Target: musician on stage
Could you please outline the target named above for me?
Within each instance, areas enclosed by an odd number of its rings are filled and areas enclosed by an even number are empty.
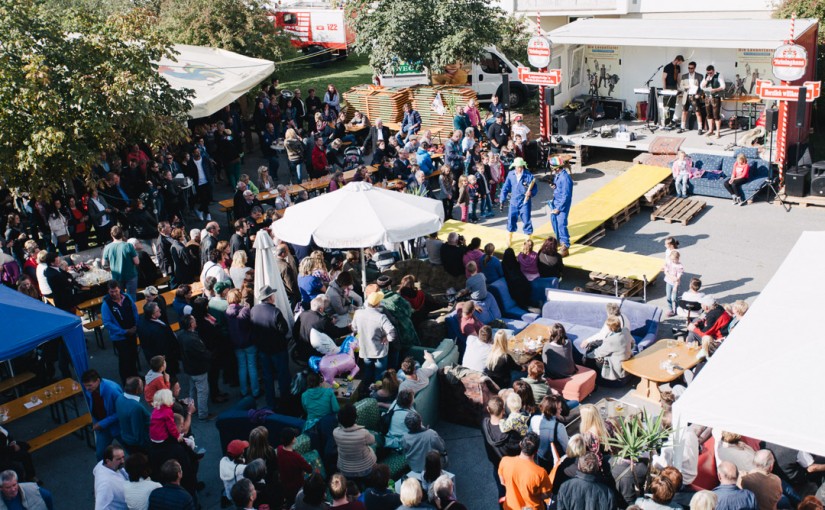
[[[700,135],[704,134],[703,125],[704,109],[704,105],[702,101],[702,91],[700,85],[704,78],[701,73],[696,72],[696,62],[692,61],[688,63],[688,73],[683,74],[681,78],[680,90],[682,91],[682,104],[681,127],[678,132],[681,133],[687,130],[687,121],[689,113],[688,103],[692,106],[697,119],[698,133]]]
[[[683,55],[677,55],[673,61],[663,67],[662,82],[663,89],[676,91],[678,88],[678,84],[680,76],[679,72],[681,64],[685,61]],[[670,126],[674,112],[676,103],[676,95],[663,95],[664,123],[664,127]]]
[[[531,220],[531,199],[536,193],[537,180],[527,169],[526,161],[519,157],[514,159],[501,190],[499,203],[503,204],[510,193],[510,201],[507,220],[507,229],[509,233],[508,246],[512,245],[512,235],[517,229],[517,220],[521,219],[523,233],[529,236],[534,232]]]
[[[720,138],[721,120],[721,102],[726,85],[723,77],[720,73],[716,72],[713,65],[708,65],[706,69],[706,75],[700,86],[706,95],[705,102],[708,124],[708,128],[707,136],[713,135],[715,126],[716,138]]]

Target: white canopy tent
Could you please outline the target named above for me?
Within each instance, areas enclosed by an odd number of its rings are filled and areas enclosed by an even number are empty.
[[[362,248],[362,277],[366,283],[366,267],[364,260],[363,248],[405,241],[427,235],[440,229],[444,219],[443,205],[438,200],[382,189],[365,182],[352,182],[340,189],[287,208],[284,217],[272,224],[273,233],[281,240],[303,246],[309,245],[312,240],[319,246],[325,248]]]
[[[569,44],[639,46],[674,48],[711,48],[715,49],[762,48],[777,48],[789,37],[791,20],[772,19],[762,20],[744,20],[716,19],[686,21],[682,19],[624,19],[590,18],[581,19],[551,31],[548,36],[554,44]],[[816,19],[796,19],[795,34],[797,38],[817,24]],[[684,30],[689,25],[693,25],[696,30]]]
[[[815,454],[825,455],[825,438],[820,427],[825,419],[825,409],[818,398],[818,391],[825,386],[825,371],[821,368],[825,356],[825,337],[820,320],[825,298],[816,283],[825,280],[825,265],[821,264],[825,250],[825,232],[804,232],[766,287],[698,376],[673,406],[674,424],[697,423]]]
[[[192,100],[193,106],[189,113],[191,118],[202,118],[213,114],[250,90],[273,73],[275,68],[274,62],[267,60],[248,57],[228,51],[214,48],[185,45],[174,45],[174,50],[179,53],[175,61],[163,57],[158,63],[158,71],[174,89],[193,89],[195,94]]]
[[[255,263],[254,287],[255,293],[254,300],[256,304],[260,302],[260,291],[268,286],[276,291],[275,304],[287,322],[290,331],[294,324],[294,317],[276,259],[274,242],[266,230],[261,230],[257,233],[253,248],[256,252]]]

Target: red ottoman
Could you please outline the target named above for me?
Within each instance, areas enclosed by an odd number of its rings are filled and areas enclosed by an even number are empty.
[[[560,392],[566,400],[575,400],[581,402],[595,390],[596,385],[597,375],[594,370],[581,366],[577,365],[577,373],[567,378],[557,379],[547,379],[547,382],[550,387]]]

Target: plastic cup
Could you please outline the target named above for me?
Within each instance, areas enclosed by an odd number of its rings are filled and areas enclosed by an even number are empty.
[[[668,339],[667,342],[667,347],[672,349],[673,348],[675,347],[676,343],[677,342],[673,339]]]

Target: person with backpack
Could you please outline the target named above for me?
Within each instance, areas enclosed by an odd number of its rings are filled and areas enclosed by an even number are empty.
[[[396,400],[381,417],[381,432],[385,437],[385,448],[397,450],[401,450],[403,446],[403,437],[408,431],[405,422],[405,418],[410,412],[414,412],[412,408],[414,400],[414,390],[401,390]]]
[[[555,464],[553,447],[555,447],[556,455],[560,455],[567,450],[568,436],[564,424],[560,422],[562,407],[561,397],[555,395],[547,395],[542,398],[539,407],[541,414],[533,416],[530,421],[530,430],[539,436],[540,442],[536,458],[536,462],[549,473]]]

